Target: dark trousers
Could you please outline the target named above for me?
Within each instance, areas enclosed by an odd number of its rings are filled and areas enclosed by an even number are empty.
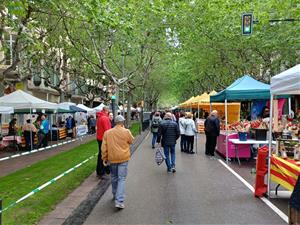
[[[187,145],[187,149],[185,149],[189,152],[192,152],[193,151],[194,143],[194,136],[185,136],[187,144],[185,145]]]
[[[182,133],[180,143],[181,151],[186,151],[187,149],[187,147],[186,136],[183,134]]]
[[[39,136],[39,147],[47,147],[48,145],[48,134],[40,133]]]
[[[207,155],[214,156],[215,149],[217,141],[217,136],[206,136],[206,145],[205,154]]]
[[[99,151],[98,156],[96,171],[96,172],[98,176],[102,176],[106,173],[109,174],[110,172],[109,166],[104,166],[103,164],[102,155],[101,151],[102,141],[97,140],[98,144]]]

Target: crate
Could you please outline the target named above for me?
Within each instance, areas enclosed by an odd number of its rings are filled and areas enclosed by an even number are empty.
[[[268,130],[264,129],[254,129],[255,135],[255,140],[267,140],[267,134]]]
[[[298,211],[294,208],[290,206],[289,207],[288,213],[289,217],[289,224],[292,225],[300,225],[300,212]]]

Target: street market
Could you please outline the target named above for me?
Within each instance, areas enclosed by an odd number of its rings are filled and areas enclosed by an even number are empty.
[[[116,224],[279,224],[300,225],[300,1],[288,0],[283,1],[259,0],[246,1],[210,0],[167,1],[59,0],[40,1],[26,0],[0,0],[0,225],[79,225]]]

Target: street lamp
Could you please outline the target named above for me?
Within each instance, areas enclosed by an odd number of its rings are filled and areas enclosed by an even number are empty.
[[[116,96],[114,95],[111,96],[112,111],[113,115],[113,119],[115,119],[115,104]]]

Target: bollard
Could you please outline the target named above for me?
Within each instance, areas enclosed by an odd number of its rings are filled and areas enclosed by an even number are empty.
[[[2,225],[2,199],[0,199],[0,225]]]

